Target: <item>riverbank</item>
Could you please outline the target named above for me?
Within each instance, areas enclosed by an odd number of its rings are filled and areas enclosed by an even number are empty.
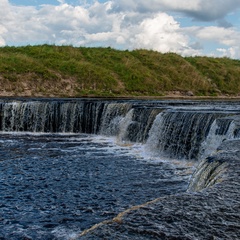
[[[37,46],[13,47],[4,47],[0,48],[0,96],[5,97],[76,97],[123,97],[127,98],[132,97],[137,98],[144,97],[159,98],[163,97],[174,98],[193,98],[218,97],[235,98],[239,97],[240,91],[239,79],[240,71],[240,61],[226,58],[194,57],[182,57],[173,53],[162,54],[158,52],[145,50],[121,51],[110,48],[91,48],[64,46],[41,45]]]

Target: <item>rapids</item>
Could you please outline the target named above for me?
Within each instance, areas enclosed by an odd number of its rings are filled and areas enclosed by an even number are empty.
[[[172,237],[181,237],[178,239],[196,239],[200,237],[195,231],[203,233],[199,229],[185,234],[188,224],[183,221],[182,226],[179,221],[188,212],[201,219],[197,214],[199,201],[210,207],[212,200],[204,195],[193,195],[197,191],[206,191],[210,195],[228,172],[235,171],[236,178],[234,184],[238,185],[238,158],[240,130],[240,105],[238,101],[181,101],[76,99],[0,99],[0,173],[1,194],[0,199],[0,239],[74,239],[78,238],[91,239],[119,239],[168,239]],[[191,202],[196,211],[187,208],[176,216],[176,210],[171,203],[183,209],[182,200]],[[228,199],[219,203],[223,210],[229,203]],[[231,194],[237,204],[235,208],[239,210],[239,203],[235,194]],[[215,236],[220,227],[211,225]],[[239,236],[239,229],[226,236]],[[101,223],[90,231],[83,231],[98,223]],[[210,239],[211,234],[202,235],[202,239]],[[130,209],[120,217],[114,218],[119,213]],[[234,147],[230,148],[226,143],[234,141]],[[179,232],[171,230],[174,226],[183,230]],[[226,220],[224,214],[219,213],[219,217]],[[233,160],[226,164],[227,156]],[[204,209],[201,216],[208,216]],[[231,188],[233,193],[238,190]],[[226,188],[222,187],[223,191],[227,192]],[[153,229],[155,219],[157,224]],[[219,149],[222,154],[215,152]],[[232,225],[236,228],[236,221]],[[233,219],[239,218],[234,215]]]

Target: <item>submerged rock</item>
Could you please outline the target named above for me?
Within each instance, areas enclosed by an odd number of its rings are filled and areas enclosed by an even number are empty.
[[[82,233],[77,239],[240,239],[240,164],[240,140],[227,140],[218,148],[218,152],[202,161],[196,171],[189,186],[188,192],[178,195],[164,197],[128,210],[120,214],[112,220],[101,223],[89,230]]]

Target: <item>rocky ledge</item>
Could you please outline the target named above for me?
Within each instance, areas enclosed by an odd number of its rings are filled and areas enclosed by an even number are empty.
[[[113,219],[99,224],[81,233],[76,239],[138,239],[195,239],[240,239],[240,141],[238,139],[224,141],[216,153],[202,161],[193,175],[188,192],[180,195],[169,196],[155,200],[133,208],[121,213]]]

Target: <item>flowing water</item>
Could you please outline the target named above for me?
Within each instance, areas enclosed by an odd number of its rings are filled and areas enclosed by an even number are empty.
[[[197,160],[215,150],[224,139],[239,138],[239,103],[219,102],[211,103],[207,102],[169,101],[114,101],[92,100],[64,100],[60,99],[48,100],[9,100],[3,99],[0,103],[0,194],[0,239],[72,239],[82,231],[97,223],[112,218],[124,210],[162,196],[178,194],[187,190],[189,179]]]

